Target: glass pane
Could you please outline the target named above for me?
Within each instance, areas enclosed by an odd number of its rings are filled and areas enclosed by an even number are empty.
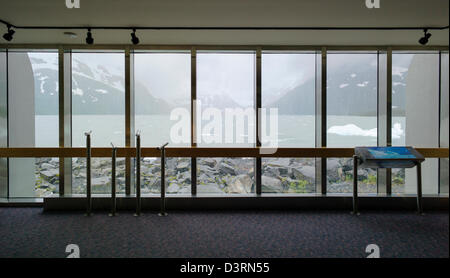
[[[191,133],[190,135],[191,75],[190,64],[191,58],[190,53],[139,53],[134,55],[135,71],[134,70],[135,77],[134,81],[135,91],[135,129],[141,131],[141,142],[142,146],[160,146],[169,141],[169,146],[190,146]]]
[[[191,146],[191,140],[191,59],[190,53],[177,52],[161,53],[138,53],[134,55],[135,71],[135,129],[141,131],[141,143],[143,147],[160,146],[169,141],[169,147],[178,146]],[[191,194],[191,163],[190,158],[166,158],[166,165],[166,193],[171,194]],[[141,163],[141,174],[143,179],[141,183],[143,193],[160,193],[160,159],[150,158],[145,158]]]
[[[58,129],[58,85],[59,81],[58,70],[58,54],[53,52],[10,52],[8,56],[9,100],[9,137],[10,147],[58,147],[59,134]],[[10,197],[43,197],[58,193],[59,185],[59,162],[57,158],[18,158],[9,160],[10,186]]]
[[[123,53],[72,53],[72,146],[77,147],[86,147],[84,132],[92,130],[92,147],[110,147],[111,142],[116,146],[125,146],[125,92],[124,88],[125,78],[124,62],[125,58]],[[111,167],[111,158],[92,158],[92,193],[110,193]],[[86,189],[85,168],[85,158],[73,158],[72,193],[84,193]],[[124,192],[124,183],[120,178],[124,177],[125,162],[123,158],[117,158],[118,193]]]
[[[429,147],[433,148],[439,146],[439,54],[427,53],[416,54],[408,53],[393,53],[392,58],[392,142],[394,146],[399,146],[404,145],[416,147]],[[416,169],[398,169],[393,171],[392,180],[393,185],[392,189],[393,193],[416,193]],[[423,184],[423,193],[438,193],[438,159],[426,159],[422,166]]]
[[[315,147],[315,54],[305,53],[294,53],[272,52],[262,54],[262,107],[266,109],[261,112],[267,114],[262,119],[262,124],[268,131],[266,135],[270,138],[269,133],[275,132],[278,147]],[[315,192],[315,159],[289,158],[262,158],[262,193],[308,193]],[[271,109],[276,108],[278,115],[277,128],[270,126]],[[270,146],[264,139],[261,146]]]
[[[8,147],[8,135],[7,110],[7,81],[6,56],[6,52],[0,50],[0,147]],[[0,158],[0,198],[4,198],[7,197],[8,175],[7,162],[7,158]]]
[[[329,53],[327,59],[327,147],[334,147],[377,146],[377,54],[365,53]],[[348,158],[329,158],[327,162],[327,177],[328,185],[327,192],[332,193],[352,193],[353,170],[352,159]],[[377,193],[376,172],[369,169],[359,169],[358,174],[359,193]]]
[[[255,113],[254,109],[255,83],[255,53],[225,52],[221,53],[201,52],[197,54],[197,101],[196,105],[197,117],[197,140],[198,146],[217,147],[253,147],[255,143]],[[251,158],[198,158],[198,181],[197,190],[199,194],[205,193],[214,194],[242,194],[255,192],[254,179],[254,171],[255,159]]]
[[[441,135],[440,142],[440,148],[449,148],[449,56],[448,52],[441,54],[441,117],[440,122],[441,120],[440,128],[441,126],[440,135]],[[441,158],[440,161],[440,193],[449,193],[449,158]]]

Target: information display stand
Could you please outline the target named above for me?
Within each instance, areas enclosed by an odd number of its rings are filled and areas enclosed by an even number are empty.
[[[358,214],[358,188],[357,184],[358,178],[358,167],[367,168],[411,168],[416,166],[417,170],[417,205],[418,213],[422,214],[423,211],[422,206],[422,187],[421,164],[425,159],[421,154],[411,147],[355,147],[355,154],[353,157],[354,172],[353,177],[353,214]]]

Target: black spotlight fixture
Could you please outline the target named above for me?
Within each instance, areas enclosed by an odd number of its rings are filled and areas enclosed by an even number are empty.
[[[132,38],[131,40],[134,45],[140,44],[139,43],[139,39],[136,35],[136,29],[134,28],[132,33],[131,34],[131,38]]]
[[[8,30],[7,33],[4,34],[3,37],[6,41],[11,41],[13,38],[13,34],[14,36],[15,31],[11,29],[12,27],[11,25],[7,25]]]
[[[419,43],[422,45],[426,45],[429,41],[429,40],[432,35],[431,33],[428,33],[428,29],[424,29],[424,37],[423,37],[419,39]]]
[[[88,28],[87,36],[86,39],[86,43],[90,45],[94,43],[94,38],[92,37],[91,28]]]

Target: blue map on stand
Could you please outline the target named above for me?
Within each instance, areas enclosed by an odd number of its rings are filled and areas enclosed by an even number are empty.
[[[413,159],[417,157],[411,153],[406,147],[369,147],[368,150],[372,156],[376,159]]]

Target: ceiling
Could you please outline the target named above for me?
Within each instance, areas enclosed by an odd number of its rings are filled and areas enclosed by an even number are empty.
[[[44,25],[51,26],[209,26],[221,27],[242,26],[272,27],[293,26],[325,26],[354,27],[371,26],[376,27],[445,26],[449,25],[449,0],[380,0],[381,7],[377,9],[368,9],[365,4],[365,0],[204,0],[81,0],[81,9],[68,9],[65,4],[65,0],[0,0],[0,19],[10,22],[15,25],[26,26]],[[138,35],[142,44],[161,44],[280,45],[418,45],[417,41],[423,34],[420,30],[406,31],[259,31],[163,30],[139,30]],[[73,38],[63,35],[64,30],[24,30],[18,29],[11,43],[58,43],[79,44],[84,43],[86,30],[73,30],[79,37]],[[93,30],[96,44],[123,44],[130,43],[130,31],[104,30]],[[429,45],[449,45],[449,34],[448,30],[433,31]],[[4,33],[7,29],[0,24],[0,32]],[[1,37],[0,43],[7,43]]]

